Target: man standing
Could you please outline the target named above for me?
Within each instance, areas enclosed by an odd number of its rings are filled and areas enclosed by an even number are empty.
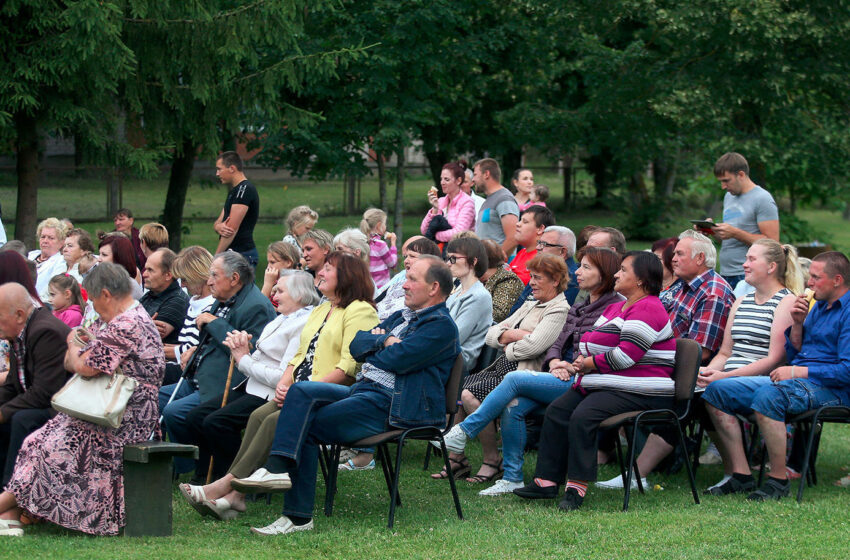
[[[252,267],[256,267],[259,255],[254,242],[253,233],[259,213],[259,197],[256,189],[247,179],[243,172],[243,161],[236,152],[229,151],[221,154],[216,163],[216,175],[222,183],[230,188],[222,211],[213,227],[220,237],[215,254],[221,253],[229,249],[241,254],[248,260]]]
[[[143,270],[145,265],[146,257],[141,247],[140,240],[140,234],[138,229],[134,227],[134,219],[132,211],[126,208],[121,208],[116,213],[113,219],[115,230],[128,236],[132,242],[135,256],[136,263],[139,269]]]
[[[5,487],[11,477],[18,452],[25,438],[55,415],[50,403],[53,394],[66,383],[68,375],[63,365],[67,346],[68,326],[58,319],[45,307],[35,308],[28,292],[21,284],[8,283],[0,286],[0,337],[10,342],[11,348],[9,356],[10,366],[5,382],[0,387],[0,468],[2,472],[0,487]]]
[[[233,489],[240,491],[281,491],[291,489],[285,496],[283,516],[266,527],[251,530],[262,535],[284,534],[312,529],[319,443],[349,443],[395,428],[408,428],[420,426],[442,426],[445,422],[445,386],[456,358],[460,352],[457,329],[444,303],[453,288],[450,270],[438,257],[423,255],[409,268],[404,286],[406,307],[395,313],[370,332],[359,331],[350,345],[352,355],[364,364],[353,387],[309,381],[292,384],[284,398],[274,441],[267,464],[246,479],[238,479],[231,482]]]
[[[476,234],[482,239],[491,239],[500,244],[506,256],[511,256],[516,246],[516,242],[513,233],[519,218],[519,207],[512,193],[500,184],[501,172],[499,165],[494,159],[486,158],[477,162],[474,166],[473,180],[476,190],[485,193],[486,198],[477,215],[476,224]]]
[[[769,192],[757,185],[750,179],[748,163],[742,155],[734,152],[729,152],[720,157],[715,164],[714,173],[721,183],[721,188],[726,191],[723,204],[723,222],[711,227],[711,233],[722,241],[719,258],[720,273],[733,289],[743,279],[744,273],[742,268],[749,246],[758,239],[767,238],[779,241],[779,221],[777,205]]]
[[[166,428],[171,441],[189,444],[191,437],[186,425],[186,417],[190,410],[202,402],[215,398],[220,400],[225,386],[230,359],[230,350],[222,344],[228,333],[234,330],[247,331],[256,341],[265,325],[274,319],[276,313],[270,302],[254,284],[253,269],[244,257],[232,251],[228,251],[216,256],[210,268],[210,276],[207,283],[216,301],[209,312],[201,313],[196,320],[200,333],[199,344],[181,354],[181,364],[186,378],[172,402],[166,405],[171,396],[177,388],[176,384],[161,387],[159,395],[160,410],[165,419]],[[234,367],[231,387],[237,386],[246,377]]]
[[[180,287],[177,281],[173,276],[171,269],[176,256],[174,252],[166,248],[161,248],[151,253],[146,262],[143,275],[148,292],[143,295],[139,302],[153,319],[164,344],[177,344],[180,330],[184,322],[189,303],[189,297]]]

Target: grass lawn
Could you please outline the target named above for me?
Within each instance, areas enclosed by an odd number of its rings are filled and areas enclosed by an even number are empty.
[[[454,514],[447,481],[433,481],[421,469],[425,443],[416,442],[406,448],[401,491],[404,506],[398,509],[394,530],[386,529],[388,494],[379,470],[341,474],[333,518],[326,518],[320,510],[324,497],[324,484],[318,484],[314,531],[281,537],[259,537],[249,532],[249,527],[268,524],[279,516],[283,498],[276,496],[271,505],[250,502],[247,513],[227,524],[201,517],[174,491],[174,535],[169,538],[93,538],[43,524],[27,530],[24,538],[0,541],[0,558],[170,558],[449,558],[709,558],[846,558],[848,490],[834,487],[831,483],[843,474],[850,434],[847,426],[826,426],[818,464],[819,486],[808,488],[800,505],[792,498],[773,503],[753,504],[740,497],[703,497],[700,505],[693,504],[684,472],[672,477],[650,475],[650,483],[664,488],[644,495],[633,494],[630,511],[621,513],[622,492],[591,489],[581,511],[569,514],[560,513],[553,502],[527,502],[513,496],[481,497],[476,494],[481,487],[459,482],[465,521],[459,521]],[[719,466],[701,467],[697,475],[700,491],[722,475]],[[473,466],[481,462],[477,442],[470,445]],[[526,466],[526,481],[531,478],[535,456],[530,453]],[[599,478],[615,476],[616,467],[602,467]]]

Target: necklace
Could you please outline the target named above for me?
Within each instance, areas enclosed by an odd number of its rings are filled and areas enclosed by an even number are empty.
[[[644,295],[633,301],[628,301],[624,304],[622,309],[626,309],[645,298],[649,296],[648,295]]]

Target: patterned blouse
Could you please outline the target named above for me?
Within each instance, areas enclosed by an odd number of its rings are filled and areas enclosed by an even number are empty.
[[[484,286],[491,294],[493,306],[493,320],[497,323],[501,322],[507,318],[514,303],[522,292],[525,286],[517,275],[511,271],[500,267],[496,271],[486,282]]]

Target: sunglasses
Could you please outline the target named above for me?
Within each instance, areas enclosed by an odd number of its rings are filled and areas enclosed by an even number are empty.
[[[445,261],[448,263],[452,264],[456,264],[456,262],[460,259],[466,259],[467,257],[460,255],[458,256],[450,256],[446,257]]]

